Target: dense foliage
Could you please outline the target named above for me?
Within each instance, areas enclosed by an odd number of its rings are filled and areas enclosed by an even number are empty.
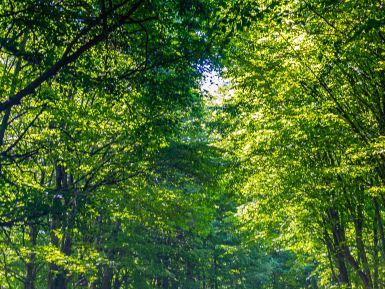
[[[228,76],[234,86],[230,92],[234,95],[227,101],[220,117],[227,120],[227,130],[223,145],[235,151],[242,165],[238,174],[238,189],[244,201],[238,211],[243,223],[243,230],[250,233],[252,238],[267,240],[271,244],[293,250],[298,256],[311,256],[317,265],[315,275],[321,288],[385,288],[385,240],[383,224],[384,199],[384,79],[385,36],[383,3],[375,1],[259,1],[253,3],[261,18],[244,31],[238,33],[232,42],[228,51]]]
[[[6,289],[69,289],[73,288],[112,289],[128,288],[201,289],[361,288],[370,289],[385,288],[385,238],[384,227],[385,195],[385,10],[381,1],[197,0],[41,0],[3,0],[0,5],[0,287]]]

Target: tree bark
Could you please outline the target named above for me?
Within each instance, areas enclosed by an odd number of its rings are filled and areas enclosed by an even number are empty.
[[[379,263],[378,252],[378,222],[375,214],[373,218],[373,288],[375,289],[379,289],[379,274],[378,267]]]
[[[101,285],[101,289],[110,289],[112,288],[113,270],[109,265],[105,265],[103,269],[103,273]]]
[[[378,231],[381,242],[381,246],[380,247],[381,251],[381,255],[383,259],[384,263],[385,261],[385,238],[383,225],[382,218],[380,212],[379,202],[377,198],[373,198],[374,207],[375,211],[375,216],[376,222],[378,226]]]
[[[69,236],[65,226],[65,220],[63,220],[63,215],[61,211],[62,209],[65,190],[68,190],[67,176],[65,170],[65,168],[61,165],[56,165],[56,194],[54,197],[54,205],[57,212],[54,212],[52,217],[51,234],[51,241],[54,246],[58,248],[68,257],[71,253],[71,237]],[[50,268],[48,286],[49,289],[67,289],[67,271],[62,267],[55,264],[51,264]],[[59,229],[65,232],[64,233],[61,242],[56,235],[54,231]]]
[[[330,209],[328,213],[329,220],[329,224],[331,227],[333,239],[333,249],[337,266],[339,273],[338,279],[341,284],[344,284],[351,288],[350,282],[349,275],[345,261],[344,248],[343,248],[345,241],[345,234],[343,226],[340,222],[340,218],[338,212],[334,209]]]
[[[362,204],[358,204],[355,216],[354,221],[356,236],[356,243],[358,254],[359,259],[361,262],[366,279],[370,288],[373,288],[373,284],[370,270],[364,243],[363,238],[363,211]]]
[[[26,274],[24,288],[27,289],[35,289],[36,273],[35,254],[33,251],[28,255],[28,260],[26,264]],[[31,225],[29,229],[29,238],[30,244],[32,249],[33,250],[36,245],[37,235],[37,228],[35,225]]]

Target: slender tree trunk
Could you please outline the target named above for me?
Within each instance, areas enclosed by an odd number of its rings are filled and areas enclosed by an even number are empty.
[[[186,280],[188,285],[186,289],[195,288],[196,288],[194,282],[194,273],[192,261],[191,263],[187,258],[186,263]]]
[[[0,129],[0,149],[4,144],[4,139],[5,135],[8,125],[9,118],[11,114],[11,110],[12,106],[6,108],[4,115],[1,122]],[[12,78],[11,89],[10,87],[9,97],[10,97],[15,94],[16,89],[20,71],[21,71],[21,64],[22,60],[21,55],[17,60]],[[22,41],[21,48],[21,53],[23,53],[24,52],[27,41],[28,36],[27,33],[24,33],[24,37]]]
[[[27,289],[35,289],[36,274],[35,253],[31,252],[28,257],[28,260],[26,264],[26,274],[24,288]],[[35,225],[31,225],[29,229],[29,238],[30,244],[33,249],[36,245],[37,235],[37,228]]]
[[[364,274],[365,272],[367,283],[368,281],[369,288],[373,288],[373,284],[370,270],[364,243],[363,238],[363,211],[362,206],[360,203],[357,207],[357,209],[356,214],[354,220],[356,236],[356,243],[359,259],[361,262],[363,268]]]
[[[373,288],[375,289],[379,289],[379,274],[378,267],[379,263],[378,252],[378,222],[376,216],[376,214],[374,214],[373,221]]]
[[[105,265],[103,269],[103,273],[101,285],[101,289],[110,289],[112,288],[113,270],[109,265]]]
[[[372,285],[371,281],[365,273],[361,268],[359,263],[356,260],[351,253],[349,248],[347,245],[345,235],[345,231],[340,219],[338,211],[332,208],[329,212],[329,216],[331,221],[334,241],[337,252],[338,263],[342,265],[342,260],[345,259],[347,263],[349,263],[352,267],[362,282],[363,288],[368,289],[372,289]],[[348,277],[347,274],[344,278]],[[344,270],[347,268],[345,266]]]
[[[325,225],[323,225],[324,227],[324,238],[327,250],[327,254],[329,262],[330,268],[332,275],[332,279],[333,283],[339,283],[339,284],[343,281],[341,277],[341,273],[341,269],[339,270],[340,272],[340,274],[338,278],[334,268],[334,260],[337,260],[336,255],[336,253],[332,244],[332,242],[326,228],[325,229]],[[342,270],[342,271],[346,271],[346,266],[342,266],[345,267],[345,270]],[[340,268],[341,267],[339,265],[338,268]]]
[[[213,261],[213,265],[212,263],[213,269],[213,274],[212,278],[213,280],[212,285],[212,289],[218,289],[217,278],[217,255],[215,251],[215,250],[214,248]]]
[[[380,247],[381,251],[381,255],[383,259],[384,263],[385,261],[385,238],[383,225],[382,218],[380,213],[380,209],[379,202],[377,198],[373,198],[373,200],[375,211],[375,218],[377,222],[378,227],[378,231],[381,242],[381,246]]]
[[[346,245],[344,248],[345,259],[346,258],[349,263],[356,272],[358,276],[362,282],[363,288],[367,289],[371,289],[373,288],[371,282],[368,278],[368,277],[361,269],[358,262],[355,259],[351,254],[349,249]]]
[[[329,219],[333,237],[333,249],[339,273],[338,279],[341,284],[345,284],[350,288],[351,286],[348,272],[345,261],[344,247],[345,239],[345,234],[344,229],[340,221],[338,212],[334,209],[330,209],[328,213]]]
[[[66,226],[66,219],[63,220],[62,207],[62,203],[65,198],[64,194],[67,189],[68,191],[67,175],[66,175],[64,167],[60,165],[56,165],[56,194],[54,197],[54,206],[57,211],[53,214],[52,219],[52,225],[51,240],[53,245],[58,248],[68,257],[71,253],[71,245],[72,241]],[[51,264],[50,267],[48,287],[50,289],[67,289],[67,271],[63,268],[55,264]],[[61,243],[54,231],[60,229],[64,231]],[[69,218],[66,215],[65,218]]]

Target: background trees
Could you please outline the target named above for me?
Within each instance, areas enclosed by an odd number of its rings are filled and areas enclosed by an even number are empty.
[[[245,203],[240,212],[247,230],[253,229],[260,233],[262,238],[273,237],[273,241],[281,246],[285,244],[296,251],[308,254],[317,260],[321,285],[354,288],[383,288],[382,235],[383,228],[382,155],[381,148],[382,138],[383,74],[381,66],[383,59],[383,33],[381,25],[384,13],[380,3],[356,1],[343,2],[307,1],[301,3],[259,1],[255,7],[255,11],[264,11],[263,18],[233,40],[229,54],[228,75],[235,88],[235,95],[226,105],[227,118],[238,117],[231,127],[232,134],[227,139],[225,144],[232,144],[242,164],[241,177],[245,184],[242,189]]]
[[[210,3],[192,2],[104,1],[8,1],[1,5],[1,52],[2,90],[1,161],[2,203],[0,216],[2,240],[1,284],[10,288],[139,288],[162,286],[167,289],[172,283],[187,277],[177,277],[176,264],[171,268],[171,257],[178,261],[180,254],[172,251],[188,246],[189,238],[185,228],[196,221],[201,227],[205,217],[200,208],[206,200],[199,196],[205,188],[192,161],[205,162],[198,149],[206,146],[204,138],[194,141],[184,141],[182,122],[191,121],[199,115],[201,98],[198,88],[200,63],[207,59],[210,48],[203,36],[209,25],[204,18],[212,13]],[[187,161],[187,170],[183,171],[182,161]]]
[[[352,1],[133,1],[119,0],[33,1],[23,0],[0,3],[0,185],[0,284],[5,288],[101,288],[212,288],[384,288],[385,252],[384,217],[384,35],[382,2]],[[202,78],[218,73],[223,77],[220,91],[210,96],[201,90]]]

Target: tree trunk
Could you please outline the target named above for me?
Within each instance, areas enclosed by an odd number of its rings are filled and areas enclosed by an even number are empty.
[[[373,288],[373,284],[370,270],[365,248],[365,245],[363,241],[363,215],[362,206],[360,203],[357,207],[357,211],[355,216],[354,221],[356,236],[356,243],[358,254],[359,259],[361,262],[366,279],[370,288]]]
[[[63,220],[62,208],[65,195],[64,197],[65,190],[68,190],[67,176],[65,172],[65,168],[60,165],[56,165],[56,193],[54,197],[54,206],[57,211],[53,214],[52,218],[51,233],[51,241],[54,246],[58,248],[68,257],[71,253],[71,238],[66,230],[66,219]],[[49,289],[67,289],[67,271],[63,268],[55,264],[51,264],[50,268],[48,286]],[[61,229],[64,233],[61,242],[56,235],[54,231]],[[68,219],[68,216],[64,217]]]
[[[28,260],[26,264],[26,274],[24,288],[27,289],[35,289],[36,274],[35,253],[31,252],[28,257]],[[37,236],[37,231],[38,233],[36,226],[30,226],[29,237],[30,244],[32,249],[33,250],[36,244]]]
[[[379,263],[378,254],[378,224],[376,216],[376,214],[375,213],[373,220],[373,288],[375,289],[379,289],[379,276],[378,267]]]
[[[384,262],[385,262],[385,238],[383,225],[382,218],[380,212],[379,202],[377,198],[373,198],[373,200],[375,211],[375,217],[378,227],[378,231],[381,242],[381,247],[380,245],[381,250],[381,254]]]
[[[333,250],[339,273],[338,279],[339,283],[347,285],[350,289],[351,286],[348,272],[345,261],[344,248],[343,248],[345,241],[345,234],[344,229],[340,221],[338,212],[334,209],[330,209],[328,213],[329,220],[329,224],[331,227],[333,238]],[[328,242],[332,243],[331,241]]]
[[[101,289],[110,289],[112,288],[113,270],[109,265],[105,265],[103,269],[103,274],[102,278]]]

